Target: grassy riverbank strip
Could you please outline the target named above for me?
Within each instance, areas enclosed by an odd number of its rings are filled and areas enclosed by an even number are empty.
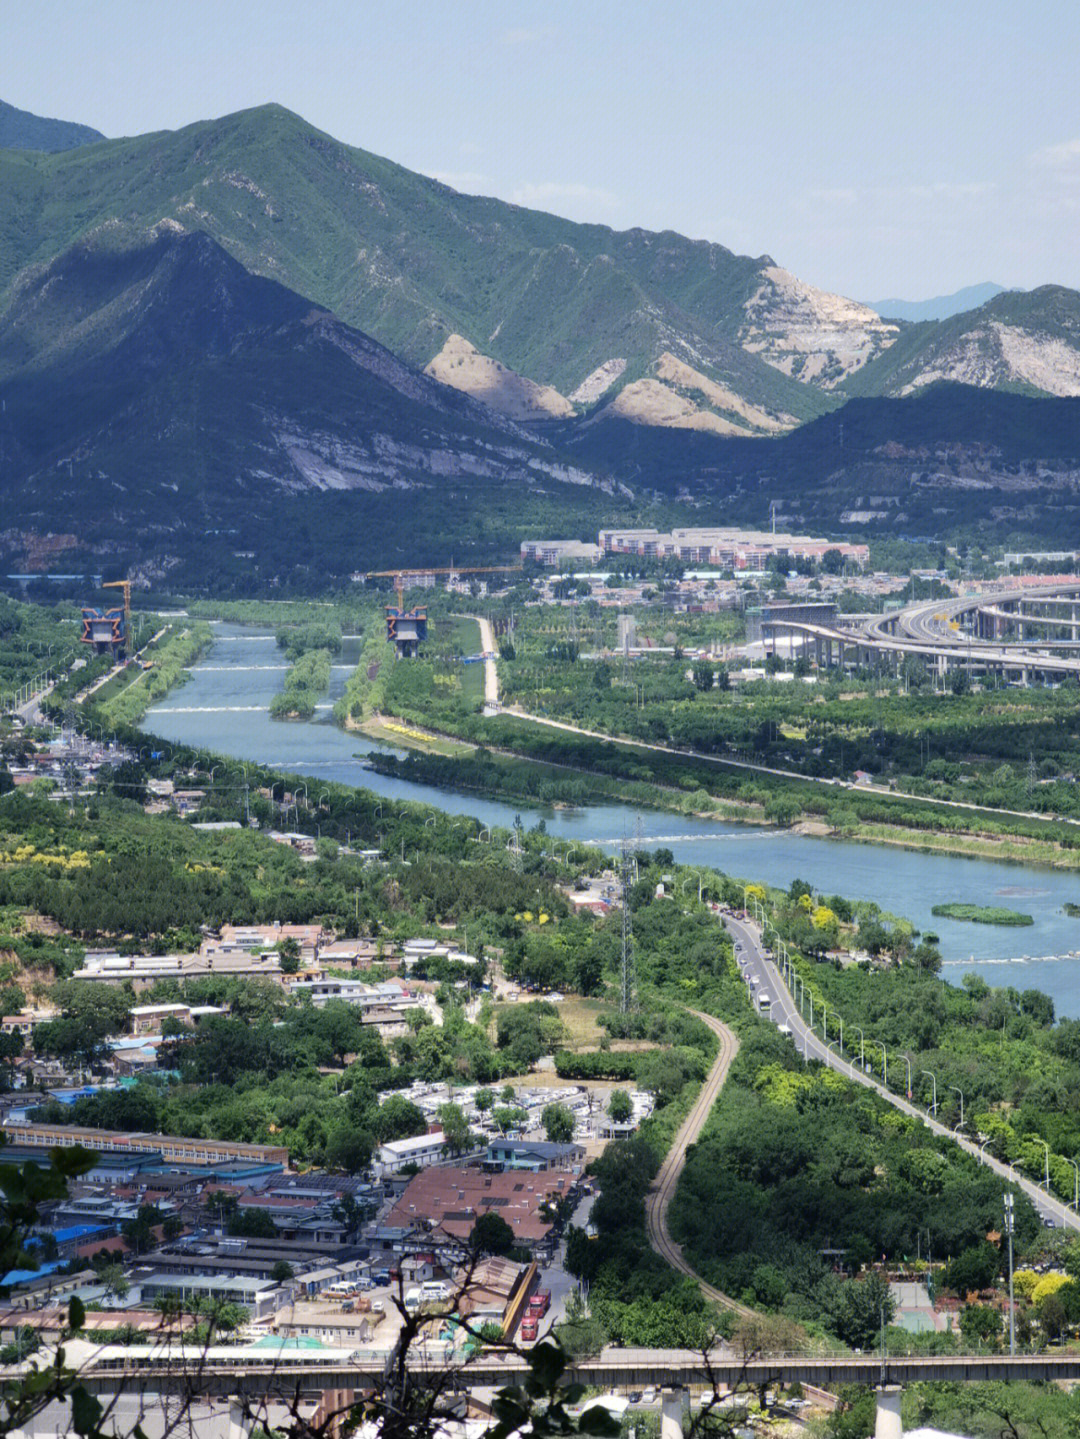
[[[180,628],[171,624],[162,635],[141,652],[142,662],[147,668],[134,661],[95,693],[93,702],[103,721],[112,725],[135,724],[152,705],[162,699],[177,685],[186,681],[189,669],[213,640],[213,632],[208,624],[193,621]]]
[[[507,714],[487,719],[476,714],[463,722],[450,713],[406,705],[399,708],[406,721],[458,739],[466,739],[505,758],[547,767],[543,774],[505,765],[478,770],[473,763],[416,766],[409,777],[449,787],[475,788],[492,797],[573,803],[602,795],[700,817],[805,828],[820,835],[935,852],[1080,869],[1080,830],[1069,823],[1024,816],[1002,816],[974,809],[949,808],[913,798],[754,771],[723,761],[648,747],[638,743],[577,734]]]

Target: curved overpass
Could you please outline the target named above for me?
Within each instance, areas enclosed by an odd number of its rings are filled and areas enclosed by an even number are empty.
[[[1069,675],[1080,676],[1080,579],[1043,587],[1013,587],[987,593],[944,600],[923,601],[894,612],[876,616],[854,628],[781,619],[762,621],[766,646],[782,635],[799,636],[815,653],[819,666],[876,663],[897,669],[907,656],[919,657],[942,673],[954,667],[1018,676],[1024,684],[1036,676],[1059,681]],[[1064,612],[1039,614],[1034,607],[1059,608]],[[1012,627],[1019,633],[1013,640],[1005,632]]]

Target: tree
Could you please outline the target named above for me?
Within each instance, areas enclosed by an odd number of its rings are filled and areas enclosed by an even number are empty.
[[[993,1285],[1000,1270],[1001,1257],[997,1249],[987,1241],[965,1249],[947,1265],[944,1275],[945,1285],[960,1295],[989,1288]]]
[[[155,1241],[154,1228],[160,1221],[161,1217],[156,1207],[144,1204],[140,1206],[135,1217],[125,1222],[121,1229],[122,1236],[133,1252],[138,1255],[150,1248]]]
[[[515,1237],[511,1225],[495,1211],[486,1211],[477,1218],[469,1237],[469,1245],[477,1254],[502,1256],[508,1256],[515,1246]]]
[[[227,1228],[229,1235],[251,1238],[275,1239],[278,1232],[271,1213],[264,1209],[247,1207],[238,1209],[228,1222]]]
[[[913,964],[921,973],[931,975],[936,974],[940,971],[942,960],[940,952],[935,946],[924,941],[917,946],[912,953],[911,958]]]
[[[886,1280],[876,1272],[872,1272],[863,1279],[827,1282],[822,1289],[821,1297],[831,1326],[842,1340],[853,1347],[868,1348],[876,1342],[883,1327],[890,1323],[895,1313],[896,1303]]]
[[[280,968],[282,973],[288,975],[294,975],[299,971],[301,962],[299,947],[295,938],[289,936],[281,943],[278,950]]]
[[[986,1345],[995,1345],[1002,1332],[1002,1316],[992,1306],[968,1304],[961,1313],[959,1324],[963,1338],[969,1346],[980,1348]]]
[[[542,1122],[549,1141],[555,1143],[566,1143],[572,1140],[574,1129],[574,1116],[566,1106],[556,1103],[545,1107],[542,1117]]]
[[[503,1134],[512,1129],[520,1129],[528,1122],[528,1113],[525,1109],[514,1106],[496,1106],[492,1112],[492,1117]]]
[[[292,1265],[286,1260],[279,1260],[274,1265],[269,1276],[276,1282],[283,1283],[295,1278],[295,1272]]]
[[[484,1087],[476,1091],[474,1102],[476,1108],[479,1113],[484,1114],[492,1109],[494,1102],[494,1096],[493,1092],[490,1088]]]
[[[437,1117],[442,1127],[447,1147],[455,1153],[468,1148],[471,1137],[466,1116],[460,1106],[452,1103],[440,1105],[437,1111]]]
[[[1045,1297],[1036,1307],[1039,1322],[1048,1339],[1052,1341],[1059,1339],[1065,1331],[1068,1321],[1066,1307],[1058,1292]]]
[[[422,1112],[416,1105],[396,1094],[386,1099],[379,1107],[372,1119],[373,1134],[378,1143],[386,1143],[423,1134],[427,1131],[427,1122]]]
[[[700,660],[692,667],[692,678],[695,688],[702,692],[710,691],[714,684],[715,676],[712,666]]]
[[[633,1105],[629,1095],[625,1090],[617,1089],[611,1093],[608,1104],[608,1112],[613,1122],[620,1124],[628,1122],[633,1114]]]
[[[105,1286],[106,1296],[121,1300],[126,1297],[130,1289],[130,1285],[124,1273],[122,1265],[116,1262],[112,1262],[102,1265],[98,1272],[98,1279]]]

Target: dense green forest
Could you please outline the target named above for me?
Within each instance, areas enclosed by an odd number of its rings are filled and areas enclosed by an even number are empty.
[[[688,1162],[672,1215],[673,1230],[704,1277],[750,1305],[780,1311],[797,1321],[822,1321],[839,1339],[854,1346],[872,1345],[880,1326],[878,1314],[859,1305],[861,1279],[841,1278],[879,1260],[914,1262],[920,1230],[929,1232],[929,1248],[941,1259],[983,1254],[987,1234],[1001,1223],[1001,1180],[957,1148],[854,1084],[817,1065],[806,1066],[794,1048],[770,1026],[755,1026],[745,1036],[719,1105]],[[1021,1248],[1033,1241],[1041,1226],[1028,1200],[1019,1196],[1017,1230]],[[989,1279],[1001,1273],[1002,1256],[995,1249]]]

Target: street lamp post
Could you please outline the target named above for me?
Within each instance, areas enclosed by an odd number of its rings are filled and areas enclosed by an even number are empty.
[[[887,1063],[887,1055],[886,1046],[879,1041],[875,1041],[871,1040],[871,1042],[881,1048],[883,1057],[883,1083],[886,1088],[888,1086]]]
[[[1011,1356],[1015,1356],[1015,1317],[1013,1287],[1013,1247],[1014,1225],[1014,1196],[1010,1193],[1005,1193],[1004,1198],[1005,1227],[1008,1243],[1009,1316],[1009,1351]]]
[[[1073,1160],[1066,1157],[1066,1161],[1074,1168],[1074,1198],[1073,1207],[1080,1214],[1080,1164]]]
[[[932,1104],[931,1111],[934,1118],[936,1119],[937,1108],[936,1087],[936,1078],[932,1072],[928,1071],[921,1071],[921,1074],[932,1079]]]
[[[912,1095],[911,1072],[911,1060],[909,1055],[905,1053],[903,1057],[907,1068],[907,1078],[906,1093],[909,1101]]]
[[[1044,1185],[1048,1194],[1050,1193],[1050,1177],[1049,1164],[1050,1148],[1048,1143],[1044,1140],[1037,1141],[1042,1143],[1045,1151],[1045,1172]]]
[[[957,1093],[960,1098],[960,1114],[959,1129],[964,1129],[964,1098],[962,1090],[956,1086],[949,1086],[951,1092]]]
[[[861,1069],[865,1067],[864,1054],[865,1044],[864,1033],[861,1027],[855,1026],[859,1033],[860,1039],[860,1051],[859,1056]]]

